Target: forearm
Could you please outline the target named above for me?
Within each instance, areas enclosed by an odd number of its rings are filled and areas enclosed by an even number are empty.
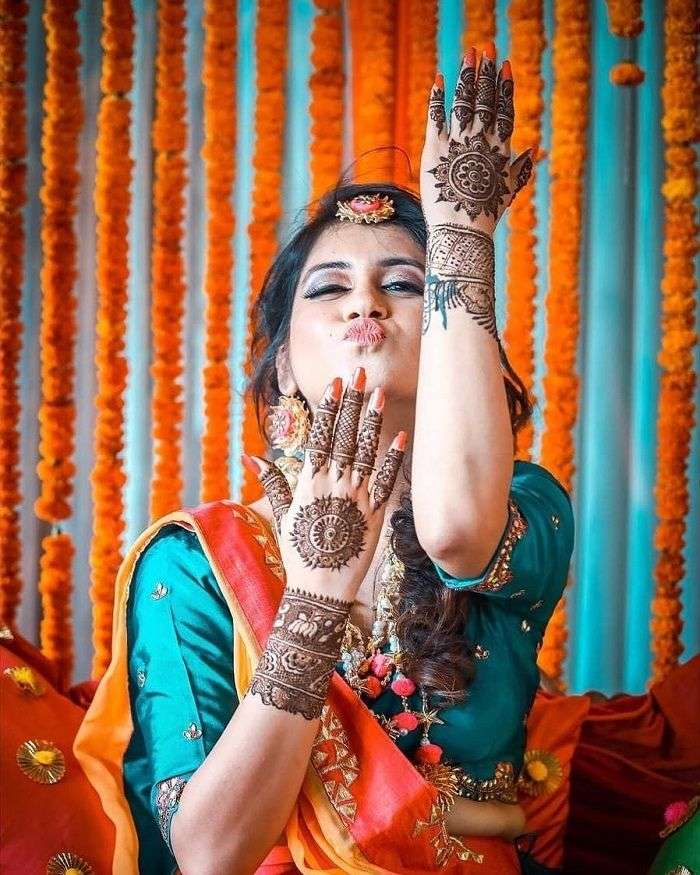
[[[525,830],[526,819],[521,805],[496,801],[475,801],[458,797],[453,807],[446,815],[446,826],[449,833],[456,836],[464,835],[497,836],[511,841]]]
[[[475,575],[490,556],[487,536],[498,539],[504,527],[513,460],[512,434],[495,330],[493,246],[491,236],[465,228],[441,225],[429,231],[424,309],[424,332],[421,339],[412,462],[412,488],[417,535],[425,549],[435,554],[478,533],[482,554],[475,544]]]
[[[243,698],[213,749],[185,786],[171,828],[171,845],[183,875],[193,872],[218,874],[254,872],[283,831],[304,779],[333,668],[340,654],[341,630],[352,602],[317,600],[318,612],[311,615],[300,599],[285,606],[284,596],[277,617],[248,693]],[[309,632],[315,622],[317,628],[330,619],[337,631],[321,640],[318,633]],[[309,653],[324,653],[323,658],[309,661]]]

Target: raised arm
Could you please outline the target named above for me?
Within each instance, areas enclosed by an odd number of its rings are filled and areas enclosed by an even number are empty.
[[[473,48],[465,55],[454,97],[449,126],[445,115],[443,78],[439,73],[430,96],[426,138],[421,165],[421,196],[428,227],[423,328],[420,356],[412,463],[412,491],[417,535],[428,555],[457,577],[475,576],[481,572],[499,543],[508,519],[508,495],[513,469],[513,438],[500,360],[495,310],[493,233],[496,223],[532,171],[532,162],[529,149],[510,164],[510,138],[513,127],[513,80],[507,60],[497,77],[493,44],[483,56],[477,73]]]

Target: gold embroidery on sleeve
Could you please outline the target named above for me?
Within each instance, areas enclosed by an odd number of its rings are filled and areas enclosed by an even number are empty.
[[[508,502],[509,510],[509,519],[504,537],[497,555],[483,582],[473,587],[471,592],[496,592],[512,580],[513,574],[510,567],[512,554],[515,544],[523,538],[528,528],[528,524],[513,499],[509,498]]]

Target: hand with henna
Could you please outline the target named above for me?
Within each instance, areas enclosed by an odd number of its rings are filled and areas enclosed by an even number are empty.
[[[495,47],[492,42],[483,53],[477,69],[475,48],[471,48],[464,57],[454,95],[449,123],[446,118],[443,76],[438,73],[429,100],[426,135],[421,161],[421,201],[428,229],[428,239],[423,333],[427,331],[432,310],[440,310],[446,328],[446,310],[457,307],[465,308],[493,337],[497,338],[493,289],[494,273],[493,232],[497,223],[520,189],[527,183],[533,170],[532,149],[527,150],[511,161],[510,141],[514,125],[513,81],[509,60],[497,72]]]
[[[338,376],[330,383],[314,414],[302,468],[293,494],[285,477],[276,466],[258,457],[253,457],[261,470],[258,476],[270,501],[277,525],[279,544],[288,584],[315,593],[326,594],[352,601],[369,569],[381,531],[386,501],[392,492],[405,451],[406,432],[397,434],[373,477],[383,417],[384,393],[381,385],[373,391],[363,419],[361,413],[365,398],[365,370],[359,366],[341,397],[342,381]]]

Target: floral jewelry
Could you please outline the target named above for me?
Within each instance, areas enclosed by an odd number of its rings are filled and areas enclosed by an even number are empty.
[[[351,199],[337,202],[338,209],[335,215],[342,220],[348,220],[356,224],[365,223],[379,223],[392,217],[395,212],[392,199],[385,195],[373,194],[371,195],[359,195]]]
[[[270,407],[265,419],[264,428],[272,447],[283,451],[283,455],[274,460],[274,464],[281,470],[293,491],[296,486],[299,473],[303,466],[305,445],[308,438],[310,427],[309,413],[303,400],[295,395],[291,396],[281,394],[277,404]]]

